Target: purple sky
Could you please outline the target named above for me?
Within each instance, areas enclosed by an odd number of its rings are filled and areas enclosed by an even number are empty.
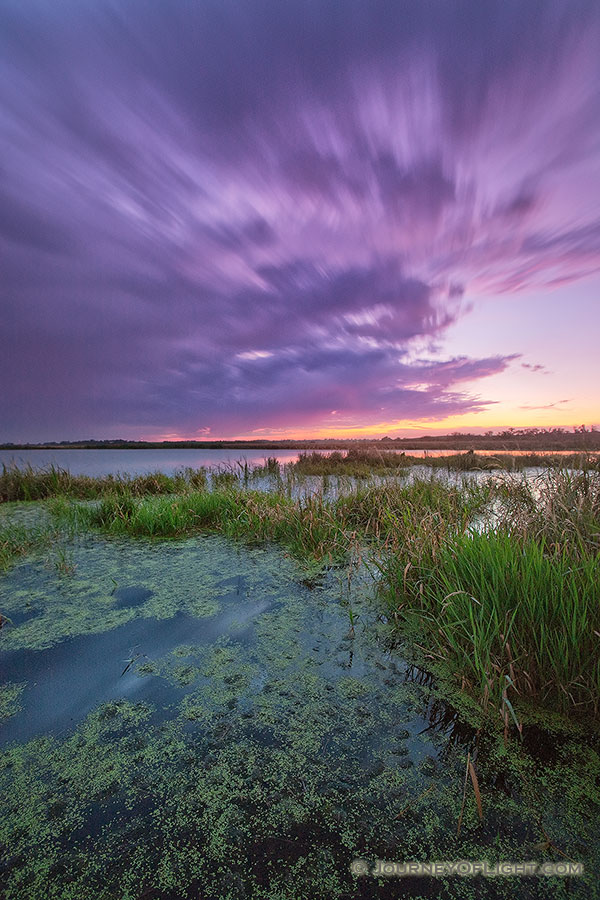
[[[595,0],[172,0],[2,0],[0,6],[0,441],[119,437],[386,434],[489,428],[502,425],[598,423],[600,240],[600,4]]]

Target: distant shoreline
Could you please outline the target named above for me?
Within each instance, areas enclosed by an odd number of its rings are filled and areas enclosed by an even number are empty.
[[[141,441],[88,441],[0,444],[0,450],[7,451],[36,450],[169,450],[182,449],[213,450],[220,449],[243,450],[341,450],[357,447],[399,451],[422,450],[476,451],[480,450],[504,452],[518,451],[547,451],[600,452],[600,431],[555,433],[502,435],[456,435],[430,436],[413,439],[407,438],[372,440],[353,440],[327,439],[267,441],[161,441],[157,442]]]

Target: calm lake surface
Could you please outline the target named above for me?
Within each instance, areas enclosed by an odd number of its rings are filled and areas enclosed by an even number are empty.
[[[100,476],[119,473],[135,475],[158,471],[168,474],[185,467],[234,467],[238,461],[246,461],[250,465],[261,465],[267,457],[274,457],[282,464],[296,461],[302,449],[273,450],[261,449],[244,450],[236,449],[165,449],[119,450],[73,449],[37,450],[0,450],[0,466],[14,464],[23,467],[29,464],[35,468],[43,468],[51,465],[68,470],[75,475]],[[448,455],[456,451],[444,450],[407,450],[407,455],[419,457]],[[497,456],[499,451],[477,451],[482,455]],[[515,456],[531,451],[509,451]],[[575,451],[562,451],[566,456]],[[547,451],[553,455],[560,455],[553,451]]]

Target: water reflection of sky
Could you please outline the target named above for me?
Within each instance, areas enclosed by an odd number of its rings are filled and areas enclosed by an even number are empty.
[[[68,470],[75,475],[101,476],[113,473],[143,474],[158,471],[170,474],[182,468],[220,467],[234,471],[241,471],[245,460],[250,467],[263,465],[267,458],[276,458],[282,465],[296,461],[301,450],[245,450],[213,449],[203,450],[176,449],[115,450],[0,450],[0,466],[15,464],[21,468],[30,465],[36,468],[43,468],[51,465]],[[409,450],[406,455],[418,457],[428,456],[433,457],[451,455],[451,450]],[[570,455],[573,451],[541,451],[541,455]],[[499,451],[478,451],[478,455],[497,456]],[[511,451],[511,455],[525,455],[531,451]],[[315,451],[325,453],[330,451]]]

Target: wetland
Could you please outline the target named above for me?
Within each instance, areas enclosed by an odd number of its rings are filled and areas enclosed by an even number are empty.
[[[64,470],[5,467],[0,480],[0,673],[0,884],[7,900],[26,898],[161,898],[282,898],[451,897],[595,897],[600,870],[599,609],[600,476],[595,459],[576,467],[491,465],[469,458],[425,468],[396,459],[345,454],[278,460],[138,475],[73,475]],[[397,879],[358,877],[349,868],[356,858],[370,861],[509,860],[583,864],[583,874],[566,877],[412,877]]]

